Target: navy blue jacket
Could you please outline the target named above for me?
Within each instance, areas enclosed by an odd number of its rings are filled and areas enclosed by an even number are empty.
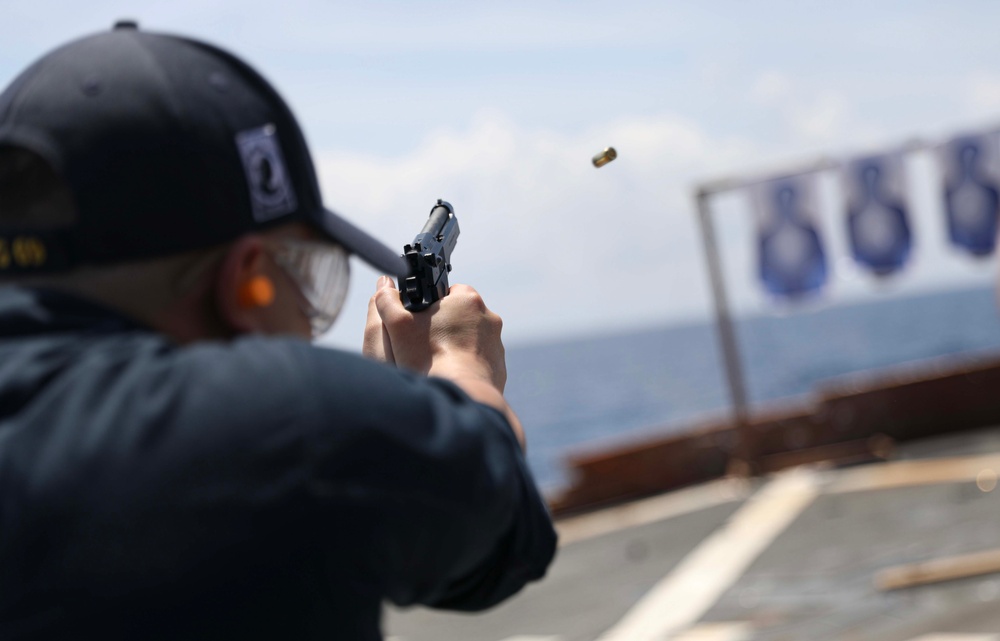
[[[450,382],[414,376],[341,351],[320,348],[296,339],[253,337],[183,347],[108,310],[65,295],[8,287],[0,289],[0,639],[378,639],[381,601],[468,610],[490,607],[543,575],[555,552],[555,532],[509,425],[500,412],[474,401]]]

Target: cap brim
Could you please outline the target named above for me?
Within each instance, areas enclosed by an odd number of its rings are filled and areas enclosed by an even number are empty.
[[[409,271],[400,251],[394,251],[376,239],[328,209],[324,209],[316,221],[320,228],[335,241],[342,245],[352,254],[356,255],[374,268],[381,272],[399,277],[406,276]]]

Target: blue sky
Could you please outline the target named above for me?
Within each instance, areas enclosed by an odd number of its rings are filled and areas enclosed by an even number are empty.
[[[394,246],[410,241],[437,197],[453,202],[462,225],[453,279],[475,285],[504,319],[508,344],[689,320],[710,314],[708,287],[689,196],[696,182],[731,173],[752,173],[825,154],[837,157],[889,148],[917,135],[930,140],[1000,124],[1000,4],[981,2],[545,2],[370,2],[174,0],[167,2],[0,0],[0,82],[5,84],[32,59],[70,38],[107,28],[119,17],[136,18],[147,29],[192,35],[229,48],[255,65],[278,87],[298,115],[315,154],[327,203]],[[826,176],[825,224],[836,260],[827,304],[993,280],[993,262],[976,263],[954,253],[943,241],[933,158],[916,153],[908,164],[917,247],[912,268],[891,282],[874,284],[845,260],[835,183]],[[742,194],[730,194],[716,203],[730,289],[738,311],[757,314],[770,308],[753,279],[751,215]],[[352,348],[360,342],[366,301],[377,275],[356,262],[351,299],[329,342]],[[592,155],[609,144],[619,149],[619,159],[598,171],[588,164]]]

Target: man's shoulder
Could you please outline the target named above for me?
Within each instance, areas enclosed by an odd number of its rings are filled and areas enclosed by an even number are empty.
[[[390,388],[407,376],[350,352],[322,348],[295,338],[253,336],[227,341],[204,341],[180,347],[159,334],[146,331],[50,334],[0,344],[0,406],[12,411],[7,418],[42,439],[43,433],[97,431],[112,442],[142,440],[151,435],[180,444],[191,440],[208,447],[234,441],[252,442],[253,436],[280,429],[288,433],[314,434],[336,422],[347,426],[354,415],[353,407],[386,403],[375,390]],[[44,429],[32,424],[45,415]]]
[[[273,388],[299,387],[312,378],[315,369],[319,368],[348,370],[367,367],[361,356],[346,352],[323,349],[303,340],[291,337],[246,336],[229,341],[205,341],[173,349],[161,364],[185,376],[192,376],[201,384],[264,384]]]
[[[296,338],[249,336],[223,342],[207,341],[170,350],[151,361],[146,378],[154,387],[158,380],[174,389],[173,405],[181,411],[205,415],[217,425],[236,419],[257,422],[324,420],[320,400],[324,388],[349,386],[354,388],[357,380],[378,366],[353,353],[325,349]]]
[[[176,349],[158,365],[190,386],[220,392],[246,390],[265,395],[288,394],[296,397],[335,390],[350,390],[351,394],[362,394],[375,384],[390,385],[393,381],[412,377],[351,352],[323,347],[292,337],[247,336],[227,342],[206,342]]]

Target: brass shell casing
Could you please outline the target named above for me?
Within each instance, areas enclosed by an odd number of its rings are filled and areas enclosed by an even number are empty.
[[[617,153],[613,147],[608,147],[593,157],[592,160],[594,166],[599,168],[607,164],[616,159]]]

